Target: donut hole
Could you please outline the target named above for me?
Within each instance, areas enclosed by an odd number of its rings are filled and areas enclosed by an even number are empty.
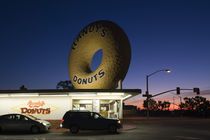
[[[103,52],[101,48],[100,50],[96,51],[96,52],[93,57],[91,63],[91,71],[93,72],[98,68],[101,63],[103,55]]]

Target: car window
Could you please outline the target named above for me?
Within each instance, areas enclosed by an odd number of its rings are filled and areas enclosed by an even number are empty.
[[[14,115],[6,115],[2,117],[7,120],[11,120],[14,119]]]
[[[40,119],[35,117],[31,115],[27,115],[28,118],[26,119],[30,119],[29,118],[33,120],[40,120]]]
[[[65,116],[68,116],[69,114],[69,118],[70,116],[71,118],[76,116],[76,114],[74,113],[68,113],[68,115]]]
[[[101,118],[100,117],[100,115],[95,113],[91,113],[91,117],[95,119]]]
[[[79,113],[80,118],[87,119],[89,118],[89,114],[87,113]]]
[[[15,120],[21,120],[21,115],[15,115]]]
[[[20,120],[23,120],[26,121],[30,119],[25,116],[21,116]]]
[[[14,115],[8,115],[4,116],[4,119],[11,120],[15,120],[16,118],[16,116]]]
[[[65,118],[77,118],[78,117],[77,113],[72,113],[74,112],[70,113],[66,113],[64,117]]]
[[[94,114],[94,119],[98,119],[100,116],[98,114]]]
[[[7,115],[3,116],[3,119],[10,120],[28,120],[30,119],[25,116],[23,116],[18,114],[16,115]]]
[[[68,118],[77,119],[79,118],[86,119],[90,118],[90,114],[87,112],[88,113],[84,112],[73,112],[65,114],[64,118]]]

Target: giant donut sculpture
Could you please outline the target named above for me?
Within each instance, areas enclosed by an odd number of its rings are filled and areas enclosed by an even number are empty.
[[[119,26],[112,22],[108,21],[97,21],[88,25],[83,29],[81,30],[79,34],[73,42],[69,57],[68,65],[70,78],[72,83],[76,89],[112,89],[116,88],[119,81],[124,79],[127,72],[130,64],[131,54],[130,44],[128,38],[123,30]],[[103,54],[101,63],[95,71],[91,71],[91,62],[94,55],[99,49],[102,49]]]

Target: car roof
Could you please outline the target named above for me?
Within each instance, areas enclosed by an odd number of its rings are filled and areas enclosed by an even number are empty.
[[[89,112],[91,111],[85,110],[70,110],[67,112]]]
[[[0,116],[2,116],[15,115],[21,115],[25,116],[26,115],[16,113],[12,113],[10,114],[5,114]]]
[[[66,112],[67,114],[70,113],[93,113],[100,114],[97,112],[92,112],[88,110],[70,110]]]

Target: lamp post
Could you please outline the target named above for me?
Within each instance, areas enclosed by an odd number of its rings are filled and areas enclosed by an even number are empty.
[[[159,72],[164,71],[168,73],[169,73],[172,71],[168,69],[160,69],[162,70],[158,70],[148,75],[146,75],[146,92],[145,93],[147,105],[147,119],[149,119],[149,98],[152,96],[149,94],[148,83],[148,78],[153,75]]]

